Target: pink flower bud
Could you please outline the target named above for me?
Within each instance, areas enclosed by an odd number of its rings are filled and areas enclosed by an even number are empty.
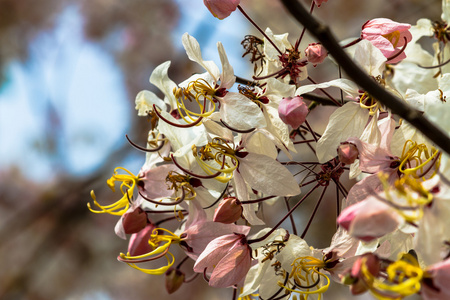
[[[137,207],[137,208],[130,212],[125,213],[123,216],[122,222],[125,234],[131,234],[136,233],[143,229],[146,226],[147,222],[147,214],[139,207]]]
[[[185,278],[185,274],[181,270],[177,269],[170,268],[165,274],[165,286],[168,293],[171,294],[178,290],[181,286],[183,283]]]
[[[404,45],[412,40],[412,36],[409,30],[412,26],[410,24],[402,23],[398,23],[386,18],[379,18],[370,20],[363,25],[362,29],[361,38],[369,41],[382,52],[385,57],[388,58],[395,56],[395,58],[389,60],[388,63],[396,63],[406,58],[406,54],[401,50]]]
[[[317,4],[317,8],[318,6],[319,8],[324,1],[325,3],[329,0],[314,0],[316,6]]]
[[[350,235],[361,240],[368,242],[376,238],[378,238],[397,229],[401,221],[401,217],[388,205],[380,201],[374,196],[369,196],[363,201],[359,202],[344,209],[339,216],[337,220],[338,224],[348,231]]]
[[[359,280],[364,276],[361,272],[361,267],[363,263],[369,272],[375,277],[378,277],[380,270],[380,262],[379,258],[375,255],[371,253],[366,253],[359,257],[354,263],[350,272],[350,277],[354,280],[351,284],[350,289],[353,295],[358,295],[363,293],[367,291],[368,287],[364,280]]]
[[[214,216],[214,222],[219,222],[227,224],[231,224],[240,219],[243,209],[241,204],[240,201],[233,197],[227,197],[229,198],[225,198],[219,205],[218,208],[216,208]]]
[[[358,149],[354,144],[346,142],[343,142],[337,149],[339,161],[343,163],[344,164],[352,164],[358,157],[359,153]]]
[[[148,242],[151,234],[155,228],[156,227],[152,224],[147,224],[147,226],[143,229],[137,233],[133,234],[130,238],[128,247],[128,251],[132,257],[133,256],[142,255],[149,252],[153,250],[151,246],[150,246]]]
[[[291,97],[281,99],[278,109],[279,116],[282,121],[286,124],[291,125],[295,129],[299,127],[306,119],[306,117],[309,111],[307,106],[300,96],[297,96],[293,98]]]
[[[305,52],[308,62],[312,63],[315,67],[318,64],[322,63],[324,60],[328,55],[328,53],[326,49],[319,43],[312,43],[306,48]]]
[[[232,12],[236,10],[237,6],[240,4],[240,0],[204,0],[204,4],[208,9],[214,16],[215,17],[219,19],[223,19],[229,16]]]

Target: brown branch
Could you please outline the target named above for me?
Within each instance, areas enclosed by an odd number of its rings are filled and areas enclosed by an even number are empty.
[[[286,9],[294,18],[308,29],[323,45],[353,81],[359,85],[370,94],[394,113],[404,119],[420,131],[444,151],[450,154],[450,138],[446,133],[437,127],[426,118],[422,116],[420,112],[412,108],[403,101],[391,94],[381,87],[358,66],[355,63],[345,52],[341,47],[329,28],[323,24],[318,22],[297,0],[281,0]]]

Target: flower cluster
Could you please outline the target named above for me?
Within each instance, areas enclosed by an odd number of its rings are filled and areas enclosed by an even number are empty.
[[[435,131],[450,132],[450,104],[445,102],[450,90],[450,74],[445,60],[450,50],[448,25],[450,8],[443,0],[444,20],[437,22],[422,19],[414,26],[380,18],[368,21],[362,27],[361,36],[343,47],[349,56],[381,90],[396,95],[409,109],[406,117],[393,111],[389,105],[359,87],[357,82],[341,77],[323,83],[308,76],[308,68],[320,66],[333,51],[322,42],[303,46],[303,33],[292,45],[287,34],[275,34],[269,29],[263,31],[254,23],[263,37],[246,36],[242,44],[254,65],[254,77],[248,80],[236,76],[221,42],[217,46],[221,65],[203,58],[200,45],[194,37],[185,32],[182,41],[188,58],[204,69],[203,73],[193,75],[179,84],[168,77],[170,60],[155,67],[149,81],[161,91],[163,99],[149,91],[141,91],[136,98],[137,115],[150,119],[150,126],[145,148],[128,141],[146,154],[145,163],[137,175],[123,168],[116,168],[107,183],[112,190],[120,183],[120,200],[102,206],[92,191],[93,205],[87,204],[92,212],[121,216],[114,230],[120,238],[129,239],[127,252],[119,255],[117,259],[143,272],[154,275],[165,275],[167,292],[172,293],[198,273],[213,287],[233,289],[235,298],[286,299],[295,294],[302,299],[322,299],[332,281],[348,285],[353,295],[369,292],[378,299],[400,299],[418,292],[425,299],[450,299],[450,216],[450,173],[449,154],[407,120],[410,115],[424,116],[439,124]],[[336,232],[328,248],[316,249],[307,244],[305,238],[329,185],[335,186],[337,193]],[[204,1],[205,5],[218,19],[226,18],[237,9],[251,20],[237,1]],[[323,105],[335,105],[336,109],[331,115],[324,132],[319,133],[309,124],[311,110],[320,109]],[[313,213],[298,235],[293,214],[306,201],[314,201],[311,193],[320,191]],[[275,225],[267,224],[260,211],[280,201],[285,202],[289,210]],[[417,42],[423,36],[436,37],[435,53],[429,53]],[[318,159],[312,162],[302,160],[299,146],[305,143]],[[335,97],[327,90],[330,86],[340,89],[342,95]],[[344,176],[357,181],[351,187],[340,181]],[[328,2],[313,0],[311,10]],[[190,271],[183,265],[186,260],[194,260]],[[288,218],[292,221],[289,230],[281,227]],[[312,92],[320,91],[325,97]]]

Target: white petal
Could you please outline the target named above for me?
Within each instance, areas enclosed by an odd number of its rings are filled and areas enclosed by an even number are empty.
[[[264,155],[250,153],[246,156],[239,159],[239,171],[244,179],[250,186],[252,188],[267,195],[284,196],[292,196],[300,194],[300,189],[298,183],[288,169],[275,160]]]
[[[266,126],[266,122],[263,114],[261,110],[258,105],[253,102],[243,95],[238,93],[229,92],[226,96],[220,99],[221,103],[221,107],[220,111],[222,119],[230,126],[236,129],[243,130],[254,128],[261,128]]]
[[[337,147],[349,137],[360,137],[367,123],[369,115],[367,110],[360,107],[359,104],[353,103],[346,103],[345,105],[337,109],[331,116],[327,127],[324,133],[317,143],[317,155],[319,162],[323,163],[333,158],[337,155]]]
[[[234,75],[234,71],[228,60],[226,53],[223,46],[221,42],[218,42],[217,45],[220,58],[222,65],[222,73],[220,78],[221,82],[220,87],[223,88],[229,89],[234,85],[236,78]]]
[[[450,0],[443,0],[442,3],[442,11],[443,11],[441,16],[442,20],[446,22],[448,25],[450,22]]]
[[[366,40],[363,40],[356,45],[354,60],[368,73],[368,74],[375,77],[381,75],[384,68],[384,63],[386,62],[386,58],[381,51],[377,48],[370,42]]]
[[[218,123],[212,120],[206,119],[203,120],[203,124],[205,127],[207,132],[225,139],[229,141],[233,141],[234,139],[233,132],[228,129],[224,127]],[[213,114],[218,114],[218,112],[217,112]]]
[[[158,97],[152,92],[151,91],[143,90],[137,94],[135,101],[135,109],[138,110],[138,116],[147,116],[149,111],[153,111],[153,104],[154,104],[160,109],[165,110],[166,106],[165,102]]]
[[[312,250],[308,245],[305,240],[295,235],[291,234],[288,241],[287,240],[286,245],[280,253],[275,258],[280,262],[282,266],[286,271],[290,272],[292,268],[291,263],[297,258],[307,256],[312,256]]]
[[[336,79],[331,81],[322,83],[320,84],[316,84],[306,85],[302,86],[296,90],[295,95],[301,95],[316,90],[314,89],[333,87],[337,87],[339,88],[348,95],[354,98],[358,96],[359,94],[359,88],[354,82],[347,79]]]
[[[172,111],[176,106],[176,101],[175,97],[173,93],[174,88],[177,88],[177,86],[168,76],[168,69],[171,63],[170,61],[166,61],[155,68],[152,73],[150,77],[150,82],[161,90],[166,96],[165,101],[170,105]]]
[[[204,61],[202,57],[200,46],[198,42],[195,38],[191,36],[186,32],[182,37],[182,42],[187,54],[189,59],[200,64],[214,79],[217,83],[219,80],[220,71],[214,62],[210,61]]]

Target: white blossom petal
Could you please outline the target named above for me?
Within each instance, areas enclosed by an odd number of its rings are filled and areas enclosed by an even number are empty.
[[[292,196],[300,194],[300,189],[298,184],[290,171],[275,160],[267,156],[253,153],[249,153],[246,157],[239,159],[239,171],[244,179],[250,186],[252,188],[267,195],[284,196]]]
[[[317,143],[317,155],[319,162],[323,163],[335,157],[337,154],[336,150],[340,143],[345,141],[350,137],[360,137],[363,132],[368,120],[369,115],[367,110],[360,107],[359,104],[353,103],[346,103],[345,105],[337,109],[331,116],[327,127],[324,133]]]
[[[211,61],[204,61],[202,57],[200,46],[198,42],[195,38],[191,36],[186,32],[182,37],[182,42],[187,54],[189,59],[199,64],[213,77],[215,82],[219,81],[220,72],[219,69],[215,63]]]

